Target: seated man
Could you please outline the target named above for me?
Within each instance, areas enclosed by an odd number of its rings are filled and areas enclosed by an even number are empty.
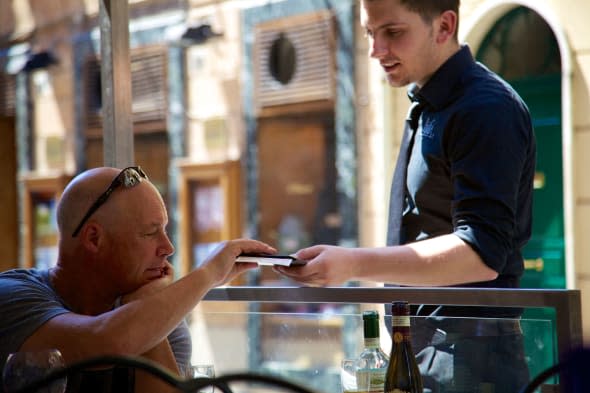
[[[198,268],[173,283],[173,269],[167,258],[175,251],[166,232],[168,217],[162,197],[140,168],[136,167],[121,170],[104,167],[89,170],[74,178],[66,188],[57,207],[57,222],[60,236],[57,265],[49,270],[21,269],[0,273],[0,364],[12,352],[56,348],[60,350],[67,364],[102,355],[129,355],[147,358],[176,373],[181,373],[190,362],[191,348],[190,337],[184,319],[210,289],[227,282],[257,264],[235,263],[236,256],[244,252],[272,253],[277,251],[262,242],[242,239],[225,242]],[[118,370],[119,379],[127,386],[135,386],[135,392],[162,392],[173,391],[170,386],[143,372],[133,373],[127,370]],[[80,378],[73,378],[68,384],[68,391],[87,391]],[[120,387],[113,386],[104,389],[120,392]]]

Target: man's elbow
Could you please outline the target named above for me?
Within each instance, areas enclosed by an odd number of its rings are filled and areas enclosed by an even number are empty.
[[[485,277],[485,280],[483,281],[492,281],[498,278],[499,274],[494,270],[486,266],[485,268],[486,268],[484,273]]]
[[[490,267],[480,258],[478,258],[478,266],[479,264],[477,271],[478,281],[492,281],[498,278],[499,274],[498,272]]]

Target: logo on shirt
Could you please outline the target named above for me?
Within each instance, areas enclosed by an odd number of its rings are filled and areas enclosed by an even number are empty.
[[[434,137],[435,131],[434,133],[436,123],[435,119],[431,118],[423,118],[421,133],[421,137],[422,136],[426,138],[433,139]]]

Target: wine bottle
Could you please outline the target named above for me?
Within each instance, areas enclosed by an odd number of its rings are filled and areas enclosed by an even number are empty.
[[[363,316],[364,348],[357,360],[357,388],[359,392],[383,392],[386,372],[389,361],[388,357],[382,349],[380,345],[379,324],[379,315],[377,311],[364,311]]]
[[[407,302],[392,302],[392,344],[389,365],[386,374],[384,393],[423,393],[423,387],[422,380],[411,344],[410,327],[409,306]]]

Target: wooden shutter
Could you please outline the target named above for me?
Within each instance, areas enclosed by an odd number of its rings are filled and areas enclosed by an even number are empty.
[[[101,132],[102,122],[101,112],[102,108],[101,85],[100,65],[99,61],[95,56],[87,59],[85,67],[85,72],[84,79],[85,83],[84,87],[85,105],[85,112],[86,128],[88,132],[95,131]]]
[[[162,131],[166,129],[167,100],[167,58],[165,48],[161,47],[147,47],[132,51],[131,56],[132,100],[132,109],[134,128],[135,133]],[[93,57],[87,61],[85,72],[86,122],[88,134],[93,135],[99,135],[102,127],[102,108],[100,70],[100,59]]]
[[[161,130],[165,130],[165,123],[167,111],[167,99],[166,66],[167,58],[164,48],[158,47],[154,48],[144,48],[131,54],[131,60],[132,90],[132,106],[133,120],[138,131],[142,129],[139,123],[154,122],[158,122]]]
[[[256,105],[258,109],[271,106],[322,100],[332,100],[334,96],[335,84],[335,37],[333,16],[328,10],[281,19],[271,21],[257,26],[255,32],[254,60]],[[295,50],[295,69],[292,79],[287,83],[281,83],[272,75],[270,61],[273,43],[282,35],[291,42]]]

